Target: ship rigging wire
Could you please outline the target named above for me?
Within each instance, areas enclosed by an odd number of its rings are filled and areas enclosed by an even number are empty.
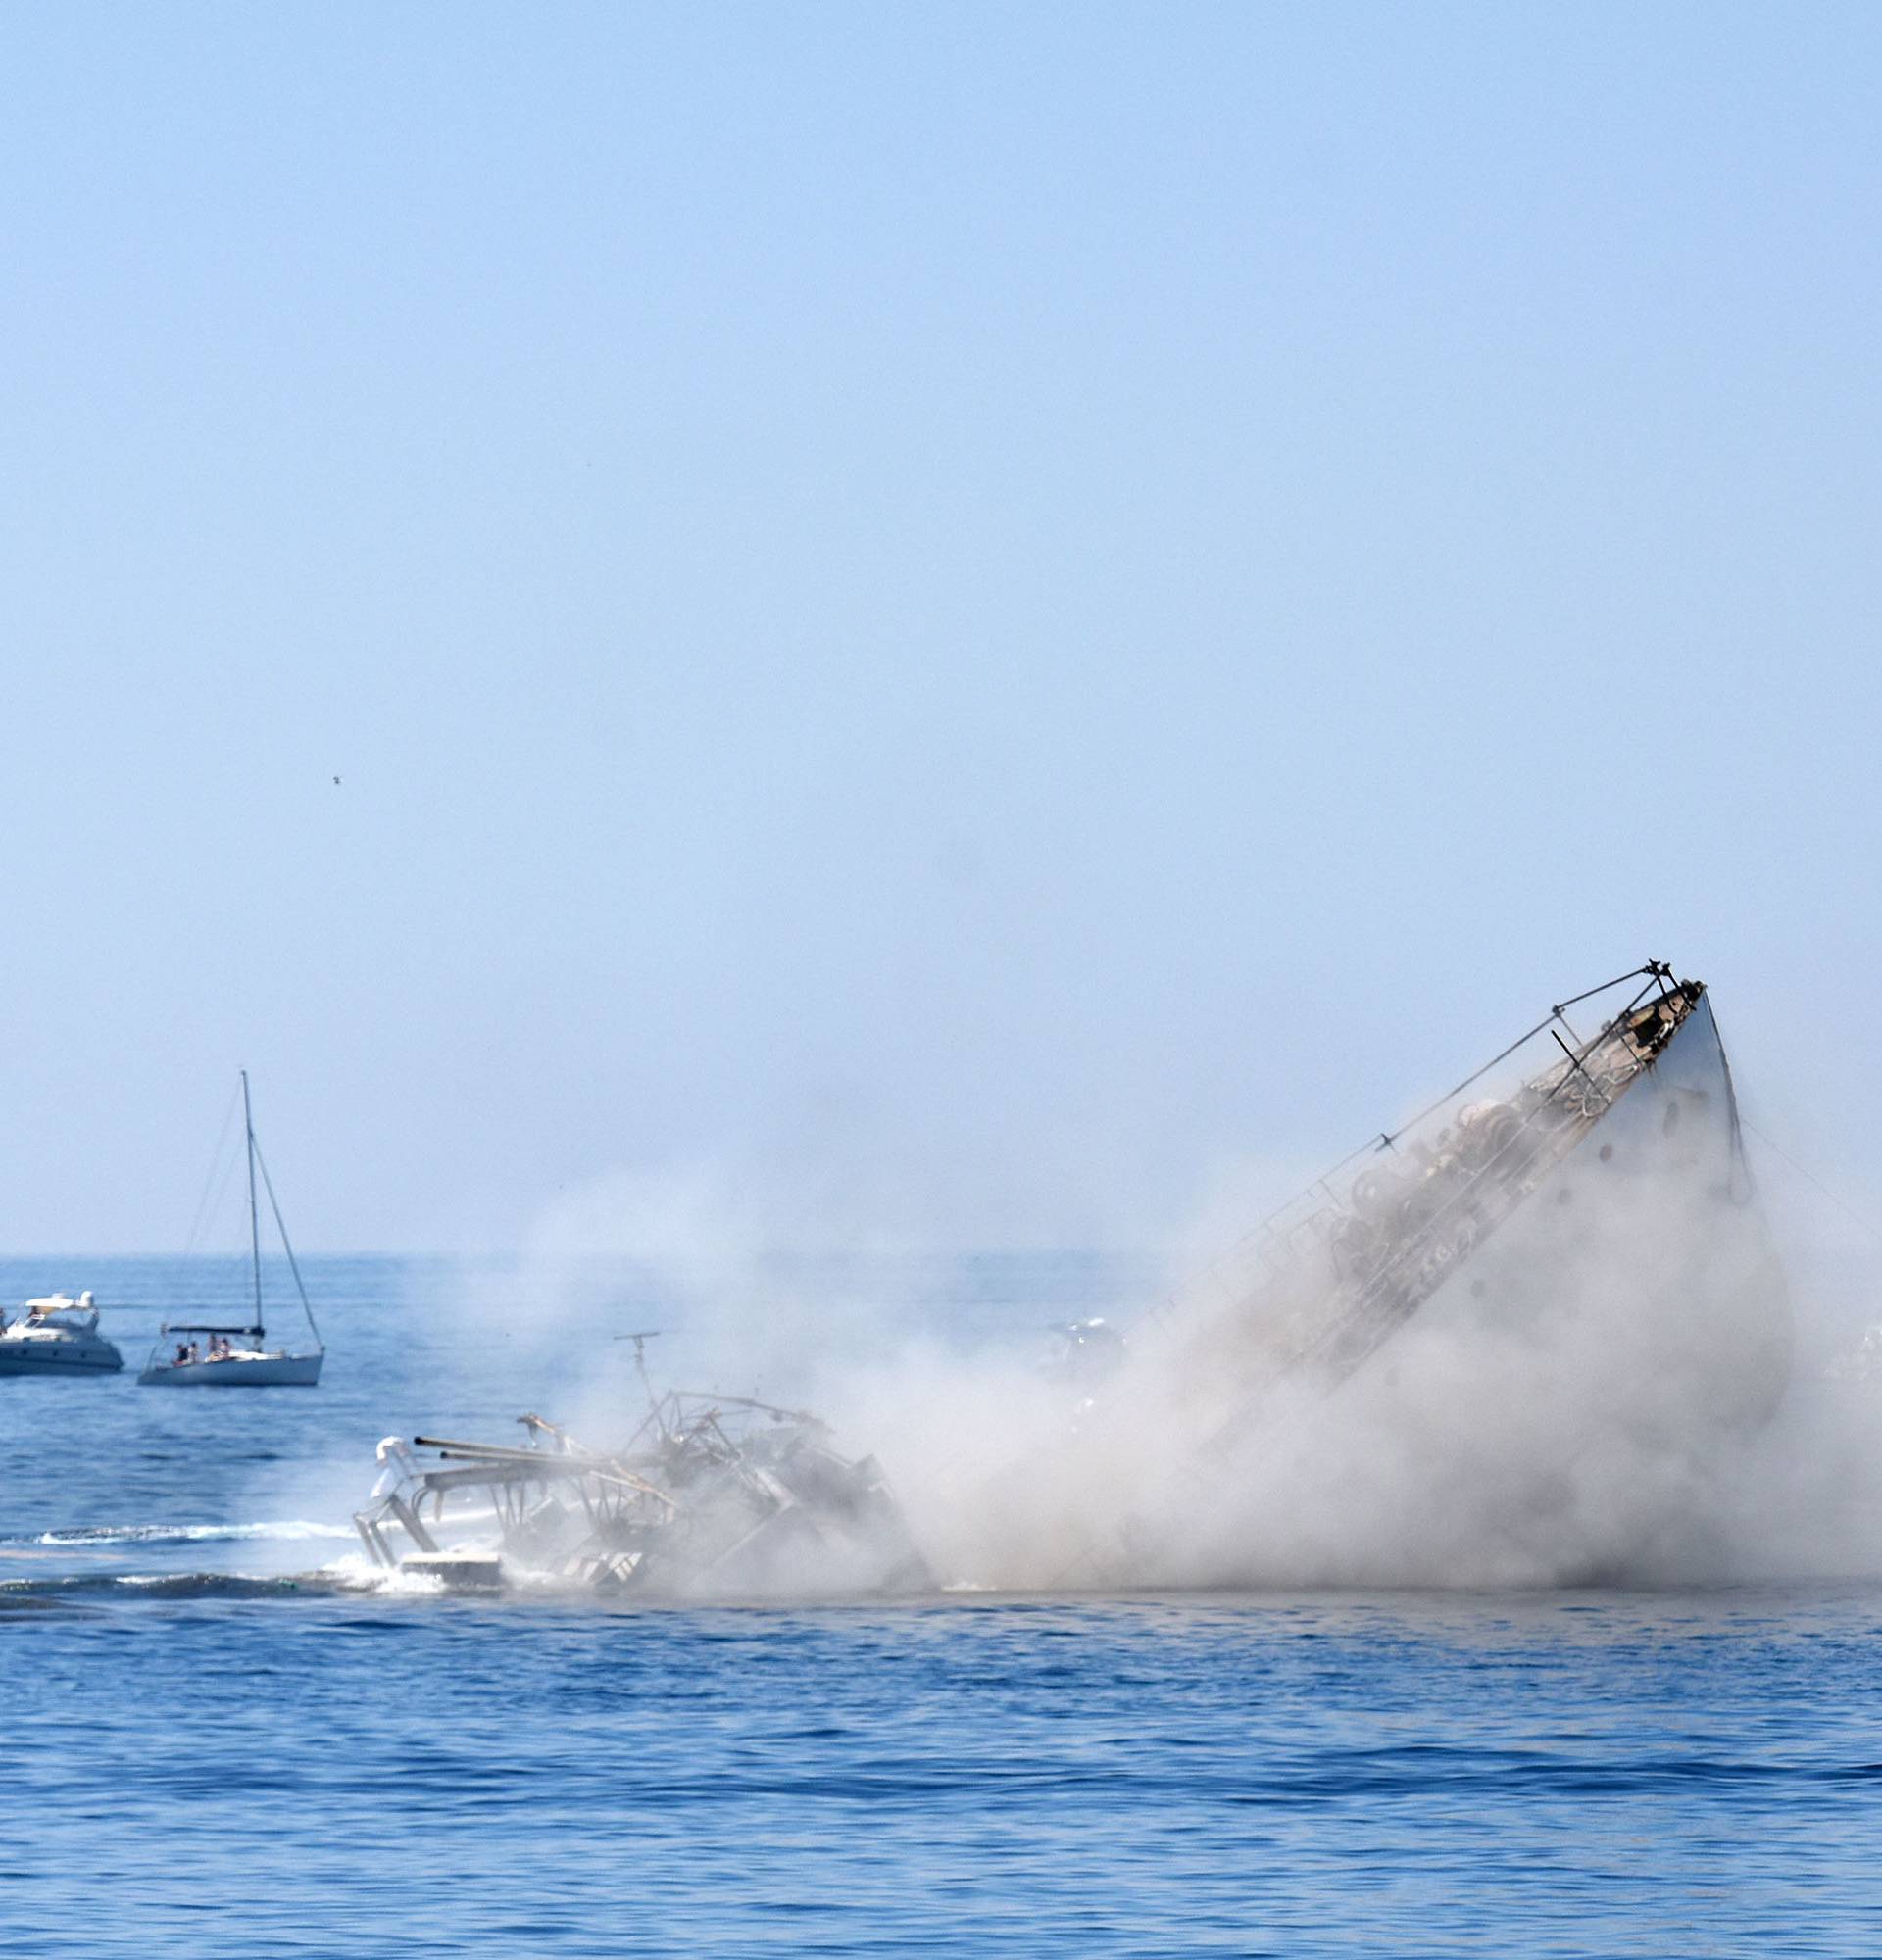
[[[1846,1216],[1878,1243],[1882,1245],[1882,1228],[1839,1196],[1741,1112],[1741,1125]]]

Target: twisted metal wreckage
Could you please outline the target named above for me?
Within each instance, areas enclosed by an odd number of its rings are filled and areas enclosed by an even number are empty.
[[[378,1446],[382,1474],[355,1526],[375,1563],[462,1590],[493,1590],[520,1571],[547,1582],[655,1597],[727,1596],[788,1590],[810,1592],[920,1591],[931,1583],[874,1459],[848,1460],[830,1447],[828,1426],[810,1414],[748,1398],[650,1388],[648,1413],[621,1449],[598,1452],[534,1413],[520,1417],[530,1443],[516,1446],[418,1436],[415,1448],[437,1452],[429,1468],[396,1436]]]
[[[1615,1338],[1637,1377],[1673,1369],[1688,1395],[1726,1420],[1758,1421],[1771,1410],[1789,1373],[1789,1304],[1750,1182],[1730,1073],[1705,986],[1655,961],[1572,998],[1396,1132],[1376,1136],[1235,1246],[1124,1343],[1105,1322],[1073,1323],[1064,1377],[1079,1396],[1067,1429],[1105,1439],[1125,1399],[1164,1395],[1197,1471],[1259,1439],[1274,1383],[1293,1376],[1333,1392],[1414,1317],[1506,1326],[1545,1272],[1557,1299],[1579,1269],[1583,1300],[1626,1290],[1640,1300]],[[570,1583],[667,1597],[765,1591],[911,1591],[933,1583],[874,1460],[839,1457],[817,1418],[754,1400],[651,1389],[647,1415],[622,1450],[597,1453],[534,1414],[524,1448],[418,1437],[439,1463],[423,1469],[399,1438],[380,1444],[381,1481],[355,1523],[375,1561],[462,1586],[501,1585],[505,1562]],[[1647,1251],[1630,1250],[1630,1233],[1677,1210],[1703,1220],[1655,1293],[1632,1285]],[[1628,986],[1630,995],[1588,1040],[1574,1034],[1566,1009]],[[1472,1103],[1462,1099],[1505,1063],[1523,1072],[1512,1088]],[[1583,1206],[1627,1220],[1627,1231],[1590,1232]],[[1023,1472],[992,1506],[1025,1510]],[[1522,1051],[1550,1043],[1548,1065],[1523,1067]],[[1692,1301],[1703,1303],[1703,1335],[1693,1339]]]

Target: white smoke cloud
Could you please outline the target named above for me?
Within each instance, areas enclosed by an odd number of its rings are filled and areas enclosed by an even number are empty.
[[[1348,1371],[1312,1358],[1318,1335],[1351,1307],[1313,1227],[1276,1277],[1248,1244],[1169,1307],[1136,1312],[1124,1360],[1105,1379],[1068,1379],[1039,1367],[1042,1329],[1067,1313],[1063,1298],[1006,1302],[971,1341],[921,1306],[911,1234],[861,1229],[840,1204],[819,1214],[849,1257],[782,1258],[826,1191],[700,1167],[612,1179],[569,1197],[546,1216],[524,1262],[489,1286],[490,1308],[555,1338],[604,1335],[596,1316],[657,1308],[670,1329],[648,1358],[662,1384],[718,1388],[820,1409],[849,1452],[878,1456],[940,1583],[1029,1591],[1316,1585],[1460,1587],[1714,1581],[1882,1569],[1882,1388],[1821,1381],[1823,1359],[1849,1346],[1852,1288],[1807,1291],[1794,1316],[1730,1136],[1729,1106],[1700,1043],[1710,1018],[1685,1035],[1687,1066],[1663,1061],[1461,1263],[1456,1276]],[[553,1413],[597,1445],[620,1441],[640,1404],[625,1347],[601,1363],[594,1340]],[[1168,1234],[1172,1267],[1284,1189],[1283,1166],[1250,1159],[1212,1179],[1193,1219]],[[1413,1182],[1428,1159],[1409,1151],[1381,1161]],[[1815,1265],[1847,1276],[1850,1249],[1839,1244]]]

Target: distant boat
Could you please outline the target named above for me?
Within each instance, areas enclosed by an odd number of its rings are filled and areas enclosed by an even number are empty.
[[[121,1370],[124,1358],[116,1346],[97,1332],[98,1312],[89,1290],[74,1299],[61,1293],[28,1300],[20,1319],[9,1324],[0,1312],[0,1376],[52,1375],[94,1375]]]
[[[245,1323],[166,1322],[139,1379],[141,1385],[189,1386],[315,1386],[319,1382],[324,1354],[306,1291],[255,1134],[247,1072],[242,1070],[241,1083],[246,1144],[253,1297],[252,1318]],[[264,1322],[257,1175],[258,1170],[315,1346],[310,1352],[268,1348]]]

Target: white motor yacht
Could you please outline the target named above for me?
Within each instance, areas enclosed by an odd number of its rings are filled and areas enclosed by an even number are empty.
[[[116,1346],[97,1332],[98,1312],[89,1290],[74,1299],[61,1293],[28,1300],[19,1318],[9,1323],[4,1313],[0,1313],[0,1376],[74,1374],[97,1374],[121,1370],[124,1358]]]

